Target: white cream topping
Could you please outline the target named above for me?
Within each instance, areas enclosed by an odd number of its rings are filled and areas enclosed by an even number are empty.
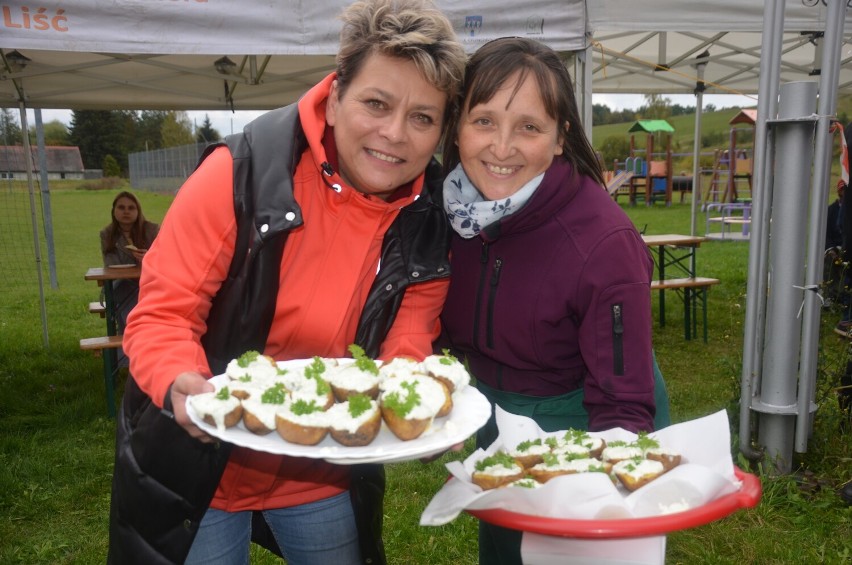
[[[339,388],[363,392],[375,387],[379,384],[379,376],[375,374],[362,370],[354,364],[350,364],[328,371],[325,376],[327,381]]]
[[[285,405],[276,412],[276,416],[297,424],[308,427],[328,427],[328,417],[326,411],[317,411],[306,414],[297,414],[292,411],[293,402],[287,401]]]
[[[444,355],[429,355],[421,362],[421,366],[424,372],[431,375],[444,378],[452,383],[456,391],[460,390],[469,384],[470,376],[462,363],[455,359]]]
[[[275,414],[283,408],[283,404],[274,404],[262,403],[259,395],[255,398],[244,400],[242,403],[244,411],[247,411],[254,415],[267,429],[275,430],[276,426]]]
[[[529,444],[525,449],[521,449],[520,445],[516,447],[512,450],[508,453],[513,456],[528,456],[541,455],[550,452],[550,447],[546,444],[542,443],[540,444]]]
[[[365,423],[373,417],[378,409],[378,404],[375,400],[371,400],[369,409],[365,411],[357,417],[352,417],[349,411],[349,401],[335,404],[326,412],[328,419],[329,425],[336,430],[341,430],[350,433],[355,433]]]
[[[409,358],[399,357],[379,366],[379,374],[382,381],[393,378],[400,377],[406,377],[418,372],[419,367],[419,363]]]
[[[384,389],[382,399],[391,394],[396,393],[402,403],[409,397],[409,389],[402,385],[409,383],[414,384],[414,389],[420,397],[420,402],[413,407],[404,418],[410,420],[432,419],[445,403],[447,398],[445,387],[432,378],[424,375],[412,375],[407,377],[392,378],[383,383]]]
[[[636,457],[642,457],[643,453],[642,449],[634,445],[627,445],[625,446],[607,446],[602,453],[602,460],[607,461],[629,459]]]
[[[663,473],[664,469],[662,463],[652,460],[642,459],[637,462],[636,460],[626,460],[616,463],[613,467],[613,473],[626,475],[635,479],[641,479],[642,477],[656,475]]]
[[[584,472],[588,472],[592,470],[598,471],[603,470],[603,466],[602,462],[594,458],[584,458],[580,459],[576,459],[565,461],[564,468],[568,470],[580,473]]]
[[[258,356],[255,360],[251,361],[246,367],[241,367],[237,359],[232,359],[228,364],[226,368],[226,374],[233,380],[237,380],[243,377],[248,376],[255,380],[260,380],[264,379],[269,380],[273,379],[278,373],[278,366],[265,356]]]
[[[506,476],[518,474],[523,472],[523,468],[519,464],[514,464],[510,467],[507,467],[501,464],[496,464],[485,467],[482,471],[476,471],[476,473],[493,476]]]
[[[577,440],[577,443],[586,447],[591,451],[594,451],[599,448],[603,445],[603,441],[601,438],[592,436],[587,436]]]
[[[521,488],[535,489],[543,486],[539,482],[531,478],[525,477],[509,483],[506,486],[512,487],[513,486]]]
[[[218,391],[214,391],[190,396],[190,404],[202,420],[205,416],[210,416],[214,421],[218,430],[221,431],[225,430],[225,416],[230,413],[240,405],[240,399],[229,395],[226,400],[217,398]]]
[[[588,455],[591,450],[586,446],[573,443],[561,443],[552,449],[554,453],[560,455]]]
[[[232,394],[237,391],[245,393],[248,398],[260,397],[263,391],[270,387],[274,382],[274,380],[267,380],[265,379],[261,381],[257,380],[244,381],[240,380],[234,380],[229,382],[228,387]]]

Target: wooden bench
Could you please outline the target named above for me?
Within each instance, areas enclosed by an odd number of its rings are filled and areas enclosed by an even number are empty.
[[[114,336],[104,336],[88,338],[84,338],[80,340],[80,346],[81,350],[87,350],[103,356],[104,372],[104,380],[107,409],[110,417],[114,418],[116,414],[115,397],[115,384],[117,369],[116,356],[114,351],[122,346],[123,336],[118,335]]]
[[[98,301],[94,301],[89,303],[88,309],[89,313],[95,314],[99,314],[101,318],[105,318],[106,309],[105,305]]]
[[[703,277],[691,277],[687,278],[680,278],[651,281],[651,290],[660,290],[660,326],[665,326],[665,301],[664,290],[674,290],[681,296],[684,306],[684,331],[685,339],[689,340],[697,334],[697,303],[701,302],[703,325],[703,337],[705,344],[707,340],[707,291],[710,287],[720,283],[719,279]]]

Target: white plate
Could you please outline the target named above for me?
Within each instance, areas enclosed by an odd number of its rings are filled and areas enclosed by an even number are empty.
[[[118,264],[114,265],[110,265],[106,268],[119,269],[133,268],[137,266],[136,264]]]
[[[467,439],[486,423],[491,413],[491,406],[487,399],[473,386],[467,386],[453,395],[453,409],[448,416],[435,419],[429,429],[417,439],[406,441],[399,440],[383,422],[380,432],[370,445],[359,447],[346,447],[333,440],[329,435],[314,447],[288,443],[275,432],[262,436],[248,431],[241,422],[236,426],[220,431],[215,427],[204,422],[187,401],[187,411],[191,420],[208,434],[233,444],[260,451],[293,456],[324,459],[334,464],[387,463],[407,461],[436,455]],[[216,375],[209,380],[218,388],[230,382],[227,375]],[[306,360],[296,360],[291,362],[278,362],[280,367],[285,368],[290,364],[304,365]]]

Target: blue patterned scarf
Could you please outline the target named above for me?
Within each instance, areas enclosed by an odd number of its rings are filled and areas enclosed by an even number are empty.
[[[493,201],[485,200],[483,196],[469,180],[460,163],[446,178],[443,186],[444,204],[449,219],[455,231],[464,238],[468,239],[476,236],[487,226],[515,212],[523,207],[541,183],[544,173],[533,178],[516,192],[507,198]]]

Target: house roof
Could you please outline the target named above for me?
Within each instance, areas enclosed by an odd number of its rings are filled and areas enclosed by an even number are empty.
[[[83,172],[84,168],[80,152],[78,147],[58,146],[47,146],[45,150],[47,159],[47,171],[53,173]],[[0,172],[21,172],[29,169],[25,157],[25,151],[23,146],[0,146]],[[34,171],[39,171],[37,147],[31,147],[33,168]]]
[[[730,120],[729,125],[746,124],[754,126],[757,121],[757,109],[743,109],[735,116]]]

